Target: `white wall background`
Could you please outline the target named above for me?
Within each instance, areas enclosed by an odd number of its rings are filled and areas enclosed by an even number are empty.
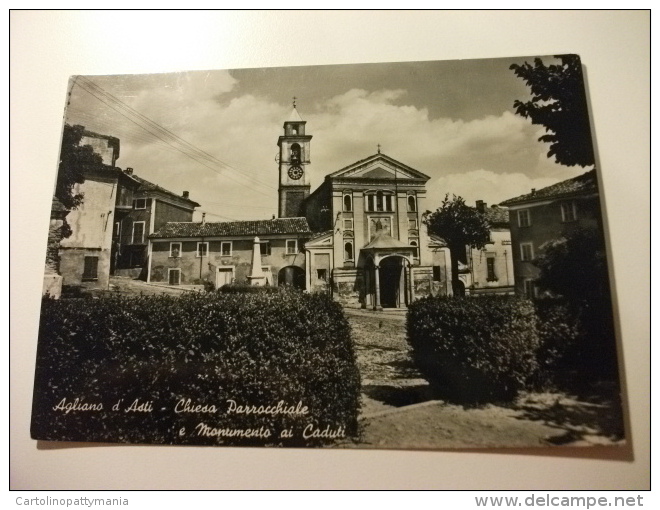
[[[650,14],[642,11],[452,12],[69,12],[14,11],[10,13],[10,238],[11,242],[10,291],[10,400],[1,407],[10,411],[10,487],[27,489],[264,488],[639,489],[650,487],[650,292]],[[479,451],[392,451],[296,450],[131,446],[40,445],[28,436],[44,253],[68,77],[75,74],[121,74],[249,67],[502,57],[578,52],[586,68],[613,263],[627,399],[631,446],[619,449],[578,449]]]

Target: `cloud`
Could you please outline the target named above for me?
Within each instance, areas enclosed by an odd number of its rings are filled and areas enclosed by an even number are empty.
[[[292,106],[270,99],[268,88],[239,96],[239,83],[227,72],[195,72],[166,75],[149,75],[122,77],[95,77],[94,82],[161,126],[187,141],[203,153],[173,142],[168,136],[142,120],[110,107],[80,88],[72,94],[71,118],[92,130],[119,137],[121,141],[120,167],[133,166],[137,174],[174,191],[189,190],[192,198],[202,204],[202,209],[231,218],[244,219],[269,217],[277,208],[278,167],[275,158],[284,120],[288,118]],[[332,97],[318,97],[312,110],[299,109],[311,136],[311,164],[308,169],[313,191],[322,182],[325,175],[375,153],[379,143],[384,153],[429,175],[430,198],[439,204],[446,192],[459,194],[471,201],[481,199],[493,203],[566,178],[566,170],[545,157],[547,148],[537,140],[541,133],[538,127],[509,111],[467,121],[459,118],[430,118],[428,109],[422,105],[407,104],[407,91],[399,88],[370,90],[353,88]]]
[[[460,196],[464,198],[469,205],[475,205],[477,200],[483,200],[490,205],[499,203],[505,200],[529,193],[532,188],[540,189],[583,173],[583,171],[565,168],[565,175],[561,177],[531,177],[522,173],[497,173],[482,169],[461,173],[450,174],[433,179],[428,183],[426,206],[429,210],[434,210],[439,207],[446,194]]]

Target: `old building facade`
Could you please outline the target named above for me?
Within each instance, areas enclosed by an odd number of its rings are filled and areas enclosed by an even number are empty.
[[[255,249],[259,250],[260,270],[262,276],[256,284],[276,286],[286,284],[304,288],[305,255],[303,248],[311,233],[305,218],[288,218],[282,219],[228,222],[168,222],[149,237],[150,252],[148,258],[148,282],[172,285],[204,285],[208,282],[216,288],[233,283],[248,284],[253,274],[253,255]]]
[[[532,189],[530,193],[504,201],[500,205],[509,209],[515,281],[515,289],[517,294],[535,298],[538,292],[534,282],[540,272],[533,262],[542,252],[547,243],[557,240],[572,229],[587,227],[597,228],[602,232],[600,204],[596,170],[592,170],[579,176],[539,190]]]
[[[159,230],[168,222],[192,222],[194,211],[199,204],[190,199],[188,191],[184,191],[179,195],[146,180],[134,174],[133,168],[126,168],[125,173],[137,181],[139,186],[135,192],[132,205],[132,210],[125,216],[116,221],[113,228],[113,274],[124,276],[147,278],[147,257],[149,236]]]

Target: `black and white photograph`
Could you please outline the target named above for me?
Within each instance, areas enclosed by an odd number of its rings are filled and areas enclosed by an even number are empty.
[[[46,251],[31,427],[33,440],[182,445],[407,449],[589,447],[626,445],[603,212],[581,56],[565,54],[505,58],[196,71],[161,74],[71,76],[68,87]]]

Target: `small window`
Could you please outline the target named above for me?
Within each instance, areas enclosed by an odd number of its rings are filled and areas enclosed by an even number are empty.
[[[146,198],[140,198],[135,200],[135,209],[146,209],[147,202]]]
[[[82,278],[84,280],[94,280],[98,279],[98,264],[99,256],[84,256],[84,268]]]
[[[168,279],[169,285],[180,285],[180,276],[181,272],[179,268],[172,268],[168,269]]]
[[[417,219],[415,218],[411,218],[413,219],[409,219],[409,230],[417,230],[418,226]]]
[[[121,222],[115,222],[114,227],[113,234],[113,238],[119,238],[121,234]]]
[[[197,257],[204,257],[208,255],[208,242],[198,242],[197,245]]]
[[[433,281],[440,282],[441,280],[441,267],[437,265],[435,266],[433,266]]]
[[[520,247],[521,249],[521,260],[524,261],[532,261],[534,257],[533,251],[533,247],[532,243],[521,243]]]
[[[376,195],[376,210],[380,212],[381,211],[383,211],[383,193],[379,190]]]
[[[575,202],[567,202],[561,204],[561,210],[562,222],[573,222],[577,220],[577,215],[576,206]]]
[[[181,256],[181,243],[179,242],[173,242],[171,243],[170,244],[170,257],[177,258]]]
[[[229,242],[222,242],[221,245],[221,256],[231,256],[232,254],[232,243],[231,241]]]
[[[344,230],[353,230],[353,219],[344,219],[344,223],[343,221],[344,226]]]
[[[528,227],[531,225],[531,221],[530,214],[528,209],[518,210],[518,226],[521,227]]]
[[[271,255],[271,245],[269,241],[267,242],[261,242],[260,245],[260,252],[262,256],[267,256]]]
[[[407,200],[408,210],[408,211],[412,212],[416,212],[416,199],[414,195],[409,195]]]
[[[487,268],[487,281],[497,281],[497,278],[495,272],[495,258],[494,256],[490,256],[486,258]]]
[[[319,280],[326,281],[327,283],[327,278],[328,270],[324,268],[325,269],[317,269],[317,277]]]
[[[414,258],[419,258],[419,251],[418,249],[419,243],[417,239],[409,239],[409,245],[413,247],[413,254]]]
[[[528,299],[532,299],[536,297],[536,287],[533,280],[529,279],[525,279],[524,282],[524,291],[525,295]]]
[[[352,210],[352,196],[349,194],[345,194],[343,200],[343,210],[347,212],[351,212]]]
[[[298,252],[297,245],[297,241],[298,240],[295,239],[291,240],[286,240],[286,254],[297,254]]]
[[[352,261],[354,256],[353,253],[353,243],[350,241],[346,241],[344,244],[344,260],[347,261]]]
[[[133,227],[132,244],[144,244],[144,236],[145,224],[144,220],[139,222],[133,222]]]

